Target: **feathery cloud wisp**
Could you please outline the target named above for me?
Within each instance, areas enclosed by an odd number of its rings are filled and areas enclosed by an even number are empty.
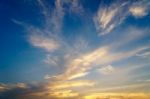
[[[113,66],[109,65],[104,67],[103,67],[99,69],[100,73],[101,73],[105,75],[107,75],[112,74],[115,70]]]
[[[60,44],[56,43],[58,42],[53,39],[51,39],[41,35],[42,36],[38,35],[31,35],[30,38],[30,40],[29,40],[32,45],[36,47],[42,48],[47,51],[50,52],[55,50],[58,49],[59,45]]]
[[[122,12],[125,8],[126,7],[128,2],[124,2],[123,4],[118,4],[118,3],[110,5],[112,6],[106,7],[101,7],[101,5],[97,13],[98,14],[94,17],[94,21],[97,31],[101,34],[99,35],[104,35],[109,33],[117,26],[121,23],[122,23],[125,18],[127,14],[127,12],[122,13]]]
[[[98,11],[96,15],[94,17],[94,21],[96,28],[96,29],[100,35],[104,35],[112,32],[113,28],[114,29],[122,23],[123,23],[123,22],[130,14],[133,15],[133,16],[138,18],[139,17],[143,17],[147,15],[148,14],[148,10],[147,10],[149,6],[146,1],[141,1],[133,2],[133,4],[129,4],[131,3],[127,1],[125,1],[122,3],[114,2],[116,3],[112,4],[109,6],[102,7],[100,6]]]
[[[138,17],[142,17],[147,15],[148,14],[147,11],[147,7],[145,6],[131,6],[129,10],[133,16]]]

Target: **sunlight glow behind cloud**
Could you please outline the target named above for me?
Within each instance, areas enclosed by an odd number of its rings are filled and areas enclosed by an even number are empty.
[[[149,8],[150,3],[147,1],[114,1],[107,4],[100,2],[96,8],[86,2],[78,0],[57,0],[51,1],[36,0],[36,5],[40,10],[38,14],[41,24],[34,25],[30,23],[26,24],[15,19],[11,18],[14,23],[23,27],[27,33],[26,40],[30,45],[26,46],[33,46],[28,50],[32,51],[25,51],[25,56],[17,53],[16,57],[20,55],[24,59],[15,59],[20,67],[10,70],[15,71],[17,76],[15,79],[20,78],[27,82],[10,84],[0,83],[0,98],[7,99],[6,97],[11,98],[7,95],[13,96],[12,99],[40,99],[42,96],[42,99],[107,99],[126,99],[130,98],[135,99],[149,99],[150,95],[149,79],[150,73],[149,74],[150,56],[150,48],[148,40],[150,31],[149,26],[142,25],[145,21],[144,17],[149,17]],[[136,25],[137,20],[144,20],[140,24]],[[130,17],[135,19],[132,24],[130,21]],[[33,81],[27,80],[30,74]],[[38,54],[33,53],[37,47]],[[25,62],[28,59],[26,55],[30,56],[29,61]],[[27,69],[27,71],[19,71],[20,68],[23,70]],[[34,77],[38,80],[34,82]],[[26,68],[22,68],[21,66],[26,66]],[[12,68],[15,64],[11,64]],[[23,78],[22,75],[26,75]]]

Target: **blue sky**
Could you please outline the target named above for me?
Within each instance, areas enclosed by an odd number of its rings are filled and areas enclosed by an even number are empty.
[[[99,95],[103,95],[100,93],[109,92],[113,96],[113,92],[117,93],[121,91],[123,96],[126,93],[142,93],[148,98],[150,94],[144,94],[150,92],[149,82],[150,83],[150,39],[150,2],[147,0],[105,0],[34,0],[1,0],[0,3],[0,53],[0,93],[7,95],[7,92],[16,92],[17,89],[29,92],[28,98],[41,96],[45,99],[51,97],[63,99],[69,98],[70,99],[82,96],[86,99],[93,99]],[[19,96],[24,96],[24,93],[20,93]],[[18,99],[15,96],[14,94],[14,99]],[[137,94],[142,99],[141,95]],[[88,97],[95,97],[93,98],[86,98]],[[47,96],[44,94],[50,94]]]

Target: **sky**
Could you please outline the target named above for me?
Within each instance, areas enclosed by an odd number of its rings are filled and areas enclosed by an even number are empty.
[[[0,0],[0,99],[107,99],[150,99],[150,22],[150,0]]]

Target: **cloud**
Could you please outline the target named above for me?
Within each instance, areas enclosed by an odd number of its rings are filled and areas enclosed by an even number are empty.
[[[125,3],[118,3],[112,4],[112,5],[108,7],[107,6],[105,7],[101,7],[101,5],[95,17],[94,16],[94,21],[97,31],[101,34],[99,35],[104,35],[109,33],[117,26],[121,23],[122,23],[125,18],[125,17],[127,14],[127,12],[122,13],[123,10],[124,12],[126,5],[127,7],[128,2],[123,2]]]
[[[66,45],[68,46],[67,42],[63,41],[60,36],[61,36],[62,32],[62,28],[63,22],[64,17],[68,9],[63,5],[69,5],[72,12],[76,13],[81,11],[81,9],[83,10],[82,6],[78,0],[65,1],[59,0],[55,0],[54,3],[54,7],[55,8],[51,9],[47,6],[46,7],[46,2],[45,2],[41,0],[37,0],[38,6],[39,7],[44,18],[40,19],[43,21],[44,20],[44,22],[42,24],[41,28],[40,28],[36,26],[32,26],[32,24],[29,28],[29,26],[26,27],[29,34],[29,40],[28,40],[33,46],[37,47],[42,48],[49,52],[52,52],[57,49],[62,45],[62,46]],[[18,21],[14,20],[16,24]],[[71,2],[71,6],[70,4]]]
[[[115,99],[113,98],[118,99],[129,99],[129,98],[133,99],[137,98],[135,99],[149,99],[150,94],[148,93],[136,93],[130,92],[132,93],[92,93],[85,96],[84,95],[84,99],[98,99],[96,98],[105,99],[107,97],[109,97],[109,99]]]
[[[57,82],[45,83],[39,84],[39,83],[36,85],[31,85],[33,84],[28,85],[24,83],[20,83],[8,85],[7,83],[7,85],[1,84],[0,89],[0,98],[5,99],[11,99],[9,98],[18,99],[27,99],[25,98],[32,99],[38,99],[42,97],[42,99],[47,99],[52,98],[57,99],[61,98],[59,99],[73,98],[79,96],[79,92],[78,94],[77,92],[70,89],[71,88],[79,88],[88,87],[86,86],[90,87],[94,85],[96,83],[94,83],[90,81],[85,80],[81,80],[79,81],[67,81],[63,82],[59,81]]]
[[[44,18],[45,19],[40,19],[45,21],[44,22],[42,25],[43,28],[36,27],[31,25],[31,26],[27,28],[27,32],[29,33],[29,40],[28,40],[32,45],[36,47],[41,48],[48,52],[52,52],[60,47],[61,43],[60,42],[61,40],[58,35],[59,33],[60,35],[62,23],[63,19],[64,13],[62,5],[62,2],[60,0],[56,0],[55,3],[55,7],[53,11],[50,10],[45,4],[42,0],[37,0],[38,4]]]
[[[11,99],[9,98],[17,99],[36,99],[40,99],[42,96],[42,99],[50,99],[48,98],[55,99],[67,99],[65,98],[74,99],[82,98],[85,99],[89,99],[97,97],[101,98],[104,97],[108,96],[111,97],[123,97],[128,99],[130,97],[131,98],[139,97],[139,99],[148,99],[149,95],[149,93],[141,92],[138,91],[134,93],[132,92],[128,92],[124,93],[124,90],[131,89],[133,88],[134,90],[138,88],[148,87],[148,83],[144,83],[128,85],[120,86],[115,86],[111,88],[109,87],[110,88],[99,89],[99,92],[98,90],[90,91],[85,92],[81,95],[77,92],[66,88],[74,88],[79,87],[77,88],[88,86],[93,86],[93,83],[88,81],[72,81],[70,82],[65,82],[63,83],[59,82],[60,84],[56,83],[50,84],[52,85],[47,85],[47,84],[35,86],[31,85],[29,86],[28,84],[28,88],[18,87],[17,86],[19,85],[12,85],[17,87],[11,87],[7,88],[10,90],[5,90],[5,91],[0,93],[0,98],[5,99]],[[115,91],[117,92],[109,93],[108,89],[109,90],[122,90],[122,93]],[[104,92],[107,90],[108,91],[107,93],[103,93]],[[58,84],[58,86],[56,85]],[[101,92],[102,90],[102,93]],[[126,97],[127,96],[129,97]]]
[[[46,6],[46,2],[45,2],[41,0],[37,0],[38,4],[44,18],[45,19],[41,19],[44,20],[44,24],[43,25],[45,29],[51,31],[51,32],[56,33],[61,32],[62,23],[64,15],[65,14],[63,8],[63,4],[61,0],[55,0],[54,2],[54,6],[55,6],[53,10],[52,10],[48,8],[50,7]]]
[[[5,84],[0,84],[0,92],[2,92],[8,89],[7,85]]]
[[[78,14],[80,14],[80,15],[84,13],[84,9],[80,2],[78,1],[80,0],[70,0],[71,4],[71,8],[70,6],[71,12]]]
[[[50,9],[46,6],[46,2],[42,1],[43,0],[38,0],[38,3],[41,11],[44,17],[44,24],[45,28],[54,33],[58,34],[62,33],[62,27],[64,18],[68,10],[69,11],[72,13],[72,12],[76,14],[82,14],[84,12],[83,9],[82,5],[80,4],[79,0],[55,0],[54,3],[54,7],[55,5],[54,9],[50,10],[52,9]],[[66,6],[66,5],[69,7],[68,9]]]
[[[66,64],[67,67],[64,72],[60,74],[55,76],[53,79],[60,80],[67,80],[71,79],[85,76],[87,72],[88,71],[96,66],[101,66],[101,65],[113,63],[121,60],[126,59],[133,56],[144,49],[148,47],[147,46],[143,47],[136,48],[125,52],[121,52],[111,53],[110,51],[112,48],[108,46],[109,47],[102,47],[98,48],[93,51],[87,53],[79,56],[80,57],[77,57],[72,60],[70,60],[68,64]],[[109,68],[110,70],[110,65]]]
[[[106,75],[113,74],[111,73],[115,72],[115,70],[113,66],[109,65],[104,67],[103,67],[99,69],[98,69],[102,74]]]
[[[150,6],[150,5],[149,1],[145,0],[141,0],[143,1],[136,2],[132,4],[129,8],[129,11],[134,17],[139,18],[146,16],[149,12],[148,10]]]
[[[69,80],[77,78],[83,77],[89,74],[87,73],[89,72],[80,72],[82,73],[78,73],[68,78]]]
[[[132,6],[132,8],[131,6],[129,10],[133,16],[138,17],[142,17],[147,15],[148,14],[147,9],[147,7],[143,6]]]
[[[26,89],[30,87],[25,83],[18,83],[14,85],[12,85],[12,88],[19,88]]]
[[[3,99],[21,99],[19,97],[23,95],[24,95],[24,93],[28,92],[30,88],[30,86],[28,84],[24,83],[17,83],[15,84],[1,84],[0,87],[0,98]]]
[[[25,89],[26,89],[30,87],[26,84],[24,83],[17,83],[15,84],[0,84],[0,92],[3,92],[9,90],[18,88]]]
[[[60,81],[50,82],[46,84],[43,84],[42,86],[38,88],[40,90],[34,90],[36,91],[32,90],[34,91],[31,90],[28,94],[31,98],[31,96],[36,97],[41,97],[45,99],[44,97],[51,98],[53,97],[55,99],[55,98],[57,99],[61,98],[59,99],[70,98],[68,99],[72,98],[71,99],[76,97],[79,96],[79,93],[75,91],[74,91],[70,89],[77,88],[75,89],[79,88],[90,87],[94,86],[95,83],[91,82],[93,81],[83,80],[80,80],[76,81]]]
[[[147,59],[149,59],[150,55],[150,47],[145,48],[147,49],[142,49],[144,50],[140,52],[135,55],[136,56],[140,58]]]
[[[145,58],[149,58],[150,56],[150,52],[148,51],[147,51],[140,53],[136,54],[136,56]]]
[[[130,26],[126,28],[125,28],[120,32],[121,34],[122,35],[118,34],[118,36],[121,36],[117,38],[117,39],[110,43],[110,47],[111,45],[113,49],[114,47],[115,49],[123,47],[129,45],[127,44],[131,44],[138,41],[139,40],[145,38],[147,35],[148,37],[149,29],[148,27],[143,28],[134,26]]]
[[[72,78],[72,79],[75,78],[79,77],[84,76],[86,75],[86,71],[90,69],[92,66],[93,63],[94,65],[94,62],[100,58],[102,58],[105,54],[106,56],[107,50],[106,48],[98,48],[100,49],[96,49],[96,51],[90,52],[84,55],[80,55],[80,56],[73,59],[68,62],[68,64],[66,64],[66,71],[65,69],[64,73],[61,74],[56,76],[55,78],[59,80],[66,80]]]
[[[150,82],[150,79],[145,79],[147,80],[138,80],[138,82]]]
[[[56,33],[60,33],[61,32],[63,19],[65,14],[63,6],[63,2],[60,0],[56,0],[55,3],[55,8],[52,14],[51,19],[51,23],[53,26],[53,27],[52,31]]]
[[[50,92],[52,91],[44,92],[34,92],[28,95],[28,98],[33,99],[33,98],[38,99],[40,99],[42,96],[42,99],[50,99],[48,98],[53,99],[75,99],[80,95],[76,92],[71,91],[73,90],[62,90],[58,91],[54,91]]]
[[[96,84],[95,83],[91,81],[81,80],[77,80],[75,81],[66,81],[60,82],[62,81],[58,82],[60,81],[53,83],[55,82],[50,83],[47,87],[48,89],[55,90],[61,89],[62,91],[62,89],[71,88],[76,88],[88,86],[92,86]]]
[[[54,66],[58,66],[59,64],[59,58],[55,56],[49,55],[48,54],[45,60],[44,58],[44,62],[47,64]]]
[[[104,6],[100,5],[100,6],[97,13],[94,17],[94,21],[96,29],[100,35],[105,35],[110,33],[117,27],[122,23],[123,23],[126,18],[131,15],[137,18],[139,17],[143,17],[147,15],[148,13],[149,3],[146,1],[138,1],[134,2],[125,1],[121,2],[115,2],[113,3],[109,6]]]
[[[49,38],[41,35],[31,35],[29,40],[30,42],[33,46],[41,48],[49,52],[51,52],[59,48],[59,43],[55,40],[53,38]]]
[[[50,94],[50,96],[53,96],[59,98],[71,98],[75,97],[79,95],[77,92],[72,92],[72,90],[65,90],[61,91],[57,91]]]
[[[90,90],[85,91],[85,93],[89,94],[95,92],[93,93],[98,92],[106,92],[104,93],[108,92],[117,93],[119,92],[120,94],[120,92],[124,93],[128,93],[133,92],[137,93],[141,92],[146,93],[148,92],[149,93],[150,88],[148,87],[149,85],[149,83],[147,82],[138,83],[140,82],[133,82],[135,83],[131,82],[133,83],[123,84],[119,85],[119,84],[111,86],[109,86],[109,85],[104,87],[98,88],[96,87]],[[110,83],[112,83],[111,81]]]

